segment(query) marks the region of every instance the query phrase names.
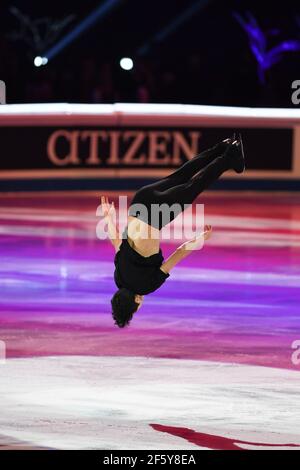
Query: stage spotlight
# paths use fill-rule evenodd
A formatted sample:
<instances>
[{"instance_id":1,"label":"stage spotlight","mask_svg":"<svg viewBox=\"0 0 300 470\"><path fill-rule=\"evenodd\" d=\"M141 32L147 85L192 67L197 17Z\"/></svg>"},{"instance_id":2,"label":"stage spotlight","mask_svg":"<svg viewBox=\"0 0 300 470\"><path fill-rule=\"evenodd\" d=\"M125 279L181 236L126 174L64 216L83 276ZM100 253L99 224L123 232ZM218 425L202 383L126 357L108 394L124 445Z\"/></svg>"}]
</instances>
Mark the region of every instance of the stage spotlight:
<instances>
[{"instance_id":1,"label":"stage spotlight","mask_svg":"<svg viewBox=\"0 0 300 470\"><path fill-rule=\"evenodd\" d=\"M131 58L125 57L120 60L120 67L124 70L132 70L133 68L133 60Z\"/></svg>"},{"instance_id":2,"label":"stage spotlight","mask_svg":"<svg viewBox=\"0 0 300 470\"><path fill-rule=\"evenodd\" d=\"M43 61L42 57L38 56L36 58L35 56L34 63L34 64L36 67L40 67L42 65Z\"/></svg>"},{"instance_id":3,"label":"stage spotlight","mask_svg":"<svg viewBox=\"0 0 300 470\"><path fill-rule=\"evenodd\" d=\"M46 57L36 56L34 60L34 64L36 67L40 67L42 65L46 65L48 62L48 58Z\"/></svg>"}]
</instances>

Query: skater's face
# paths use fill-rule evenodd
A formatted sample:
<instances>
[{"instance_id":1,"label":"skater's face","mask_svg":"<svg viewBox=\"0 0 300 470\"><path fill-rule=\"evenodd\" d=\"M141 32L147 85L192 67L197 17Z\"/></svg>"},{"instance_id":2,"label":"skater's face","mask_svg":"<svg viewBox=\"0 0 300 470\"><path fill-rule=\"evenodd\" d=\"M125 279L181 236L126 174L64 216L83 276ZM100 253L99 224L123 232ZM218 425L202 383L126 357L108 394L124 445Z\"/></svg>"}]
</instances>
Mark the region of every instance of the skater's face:
<instances>
[{"instance_id":1,"label":"skater's face","mask_svg":"<svg viewBox=\"0 0 300 470\"><path fill-rule=\"evenodd\" d=\"M142 305L144 298L144 296L136 294L135 297L135 302L140 305L138 306L137 310L139 310Z\"/></svg>"}]
</instances>

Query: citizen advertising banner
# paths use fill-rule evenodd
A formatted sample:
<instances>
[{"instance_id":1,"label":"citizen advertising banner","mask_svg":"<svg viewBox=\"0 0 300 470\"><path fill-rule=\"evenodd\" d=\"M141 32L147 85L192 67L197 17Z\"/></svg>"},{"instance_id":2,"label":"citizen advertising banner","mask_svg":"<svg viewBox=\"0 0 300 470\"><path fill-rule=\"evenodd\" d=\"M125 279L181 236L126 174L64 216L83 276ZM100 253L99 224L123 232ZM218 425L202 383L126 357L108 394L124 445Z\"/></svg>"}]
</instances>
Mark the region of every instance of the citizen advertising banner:
<instances>
[{"instance_id":1,"label":"citizen advertising banner","mask_svg":"<svg viewBox=\"0 0 300 470\"><path fill-rule=\"evenodd\" d=\"M110 169L129 170L133 177L137 170L143 170L146 175L150 177L156 173L152 170L163 169L168 170L179 166L187 160L220 141L232 135L233 129L242 132L247 159L247 170L259 172L270 171L279 172L293 172L293 128L245 128L239 129L200 127L185 128L173 127L100 127L90 126L86 127L8 126L0 126L1 157L0 162L0 171L4 171L6 175L17 170L25 175L27 170L44 170L43 175L47 178L47 170L56 170L58 175L62 170L78 170L78 174L84 174L84 170L106 170Z\"/></svg>"}]
</instances>

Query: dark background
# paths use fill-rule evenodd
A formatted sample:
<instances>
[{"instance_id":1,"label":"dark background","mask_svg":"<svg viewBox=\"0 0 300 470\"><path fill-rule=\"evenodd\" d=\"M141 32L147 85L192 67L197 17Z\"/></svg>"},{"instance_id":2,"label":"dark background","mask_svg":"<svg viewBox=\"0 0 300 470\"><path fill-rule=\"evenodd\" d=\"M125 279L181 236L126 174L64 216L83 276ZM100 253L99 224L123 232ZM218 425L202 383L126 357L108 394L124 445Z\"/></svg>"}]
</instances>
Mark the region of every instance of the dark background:
<instances>
[{"instance_id":1,"label":"dark background","mask_svg":"<svg viewBox=\"0 0 300 470\"><path fill-rule=\"evenodd\" d=\"M10 1L2 0L0 8L0 78L7 83L7 103L54 102L102 103L123 102L137 102L186 103L216 105L294 107L291 101L291 82L300 78L300 52L287 52L282 61L269 70L264 84L259 82L256 61L251 53L246 33L233 17L233 12L243 13L250 11L256 18L263 30L268 31L268 47L272 47L282 40L291 39L300 39L300 2L286 0L282 2L269 2L252 0L212 1L158 45L153 45L144 57L136 57L137 49L195 2L190 0L125 0L102 21L95 24L44 66L38 68L33 65L34 56L45 53L29 42L11 36L20 29L20 24L8 9L14 5L33 20L46 16L55 20L64 18L71 14L75 15L72 21L61 33L58 38L62 37L104 1L88 0L79 3L67 0L56 2L46 0L42 2L19 0ZM135 69L130 72L121 71L119 61L124 55L135 58Z\"/></svg>"}]
</instances>

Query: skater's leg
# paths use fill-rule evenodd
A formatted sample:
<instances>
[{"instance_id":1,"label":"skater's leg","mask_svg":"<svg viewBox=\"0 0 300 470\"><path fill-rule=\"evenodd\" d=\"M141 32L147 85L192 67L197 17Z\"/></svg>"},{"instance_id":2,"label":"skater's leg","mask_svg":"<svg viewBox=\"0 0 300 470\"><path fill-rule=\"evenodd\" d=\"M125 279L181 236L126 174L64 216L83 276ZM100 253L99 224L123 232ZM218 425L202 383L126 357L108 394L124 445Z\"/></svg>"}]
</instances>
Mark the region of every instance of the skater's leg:
<instances>
[{"instance_id":1,"label":"skater's leg","mask_svg":"<svg viewBox=\"0 0 300 470\"><path fill-rule=\"evenodd\" d=\"M202 169L187 182L180 184L161 192L160 194L156 194L156 201L159 199L161 203L173 204L178 203L183 206L192 204L196 197L200 194L212 184L226 171L232 168L230 160L226 156L223 155L210 162L206 167Z\"/></svg>"},{"instance_id":2,"label":"skater's leg","mask_svg":"<svg viewBox=\"0 0 300 470\"><path fill-rule=\"evenodd\" d=\"M158 198L168 203L174 203L191 204L195 198L217 180L226 170L233 169L240 174L244 170L245 165L243 151L240 142L236 141L220 156L215 158L186 181L180 184L168 188L163 191L155 191L156 199Z\"/></svg>"},{"instance_id":3,"label":"skater's leg","mask_svg":"<svg viewBox=\"0 0 300 470\"><path fill-rule=\"evenodd\" d=\"M155 189L151 185L143 188L142 192L138 193L138 199L134 200L129 211L129 215L140 218L150 225L160 230L163 227L173 220L190 205L196 198L200 194L213 183L227 170L232 168L230 159L223 155L210 162L206 167L199 171L197 175L185 182L174 186L163 191ZM142 204L147 209L146 216L141 212L139 204Z\"/></svg>"},{"instance_id":4,"label":"skater's leg","mask_svg":"<svg viewBox=\"0 0 300 470\"><path fill-rule=\"evenodd\" d=\"M227 144L225 141L197 155L190 160L186 162L180 167L172 173L166 177L159 180L151 184L146 186L147 188L159 191L164 191L173 187L191 180L191 178L201 170L211 163L214 159L224 154L226 150L229 146L229 141Z\"/></svg>"}]
</instances>

